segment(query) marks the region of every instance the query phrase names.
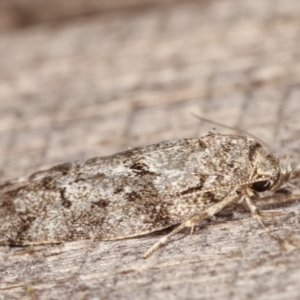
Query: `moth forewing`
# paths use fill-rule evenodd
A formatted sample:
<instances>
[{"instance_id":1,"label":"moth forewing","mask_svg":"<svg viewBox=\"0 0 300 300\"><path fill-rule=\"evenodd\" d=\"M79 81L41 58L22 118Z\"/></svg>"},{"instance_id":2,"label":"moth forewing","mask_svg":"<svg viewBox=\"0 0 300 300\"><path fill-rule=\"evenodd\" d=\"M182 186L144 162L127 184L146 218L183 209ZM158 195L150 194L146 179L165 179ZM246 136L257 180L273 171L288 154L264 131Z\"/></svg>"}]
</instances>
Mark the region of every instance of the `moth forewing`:
<instances>
[{"instance_id":1,"label":"moth forewing","mask_svg":"<svg viewBox=\"0 0 300 300\"><path fill-rule=\"evenodd\" d=\"M166 242L175 234L186 227L190 227L191 231L205 219L213 216L228 205L236 201L245 201L254 217L266 228L257 209L250 199L251 194L277 188L288 179L287 172L283 171L276 156L271 152L264 149L260 142L251 137L236 135L227 135L211 133L199 139L185 139L165 142L121 152L111 156L90 159L86 161L63 164L27 177L21 184L8 183L0 188L0 245L26 245L50 243L59 243L83 239L110 240L132 237L157 231L178 224L177 228L159 241L145 253L144 257L148 257L153 251Z\"/></svg>"}]
</instances>

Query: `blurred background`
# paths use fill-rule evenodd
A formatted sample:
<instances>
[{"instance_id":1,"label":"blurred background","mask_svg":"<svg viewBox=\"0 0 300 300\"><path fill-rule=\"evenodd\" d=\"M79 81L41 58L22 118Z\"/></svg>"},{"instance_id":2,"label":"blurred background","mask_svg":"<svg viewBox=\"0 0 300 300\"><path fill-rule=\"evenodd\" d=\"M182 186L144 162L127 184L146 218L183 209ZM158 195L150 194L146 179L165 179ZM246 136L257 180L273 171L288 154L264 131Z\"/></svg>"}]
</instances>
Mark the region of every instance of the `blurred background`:
<instances>
[{"instance_id":1,"label":"blurred background","mask_svg":"<svg viewBox=\"0 0 300 300\"><path fill-rule=\"evenodd\" d=\"M212 130L214 125L201 122L190 114L194 113L215 121L245 129L268 143L285 162L286 152L283 142L286 141L295 173L292 182L299 185L300 150L300 0L51 0L0 0L0 181L25 175L64 162L112 154L132 147L146 145L166 140L201 136ZM158 239L159 235L111 242L82 241L63 244L20 248L0 247L0 299L249 299L299 299L300 252L283 253L248 213L241 214L234 212L230 218L216 219L193 235L181 240L181 235L146 261L140 256ZM300 236L299 193L288 193L285 189L286 194L274 194L274 199L280 203L295 204L264 212L266 223L282 237Z\"/></svg>"},{"instance_id":2,"label":"blurred background","mask_svg":"<svg viewBox=\"0 0 300 300\"><path fill-rule=\"evenodd\" d=\"M300 2L296 0L211 0L178 1L174 0L99 0L26 0L0 0L0 177L4 179L23 175L61 162L111 154L132 147L154 143L163 140L198 136L212 129L212 125L201 123L189 114L193 112L213 120L248 130L268 143L281 155L285 153L282 141L287 141L294 167L299 159L299 76Z\"/></svg>"}]
</instances>

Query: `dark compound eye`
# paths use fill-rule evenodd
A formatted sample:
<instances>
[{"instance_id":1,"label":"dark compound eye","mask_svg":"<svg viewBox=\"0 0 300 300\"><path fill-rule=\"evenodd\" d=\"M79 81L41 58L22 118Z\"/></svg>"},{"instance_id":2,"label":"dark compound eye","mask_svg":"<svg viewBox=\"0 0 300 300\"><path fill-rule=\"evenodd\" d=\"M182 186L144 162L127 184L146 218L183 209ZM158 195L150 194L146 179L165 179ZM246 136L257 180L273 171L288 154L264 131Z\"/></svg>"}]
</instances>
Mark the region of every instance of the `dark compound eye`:
<instances>
[{"instance_id":1,"label":"dark compound eye","mask_svg":"<svg viewBox=\"0 0 300 300\"><path fill-rule=\"evenodd\" d=\"M261 181L253 183L251 187L254 191L259 192L263 192L269 189L270 189L271 185L271 182L267 180L263 181Z\"/></svg>"}]
</instances>

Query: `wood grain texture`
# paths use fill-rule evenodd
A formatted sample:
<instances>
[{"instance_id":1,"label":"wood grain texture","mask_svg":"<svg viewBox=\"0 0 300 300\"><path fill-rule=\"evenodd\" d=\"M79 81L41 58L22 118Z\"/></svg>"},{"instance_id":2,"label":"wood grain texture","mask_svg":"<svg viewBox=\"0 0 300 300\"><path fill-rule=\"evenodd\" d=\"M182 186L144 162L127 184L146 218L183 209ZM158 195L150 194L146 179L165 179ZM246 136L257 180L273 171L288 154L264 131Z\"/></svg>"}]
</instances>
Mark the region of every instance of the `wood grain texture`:
<instances>
[{"instance_id":1,"label":"wood grain texture","mask_svg":"<svg viewBox=\"0 0 300 300\"><path fill-rule=\"evenodd\" d=\"M300 100L300 66L299 62L300 2L296 0L245 0L223 0L219 1L193 1L162 6L154 6L141 11L118 11L50 26L43 24L0 35L0 163L2 180L18 177L63 162L111 154L129 147L141 146L165 140L203 135L212 129L212 125L200 123L189 114L193 112L225 124L243 128L265 141L285 160L285 149L283 142L287 143L294 173L291 182L300 188ZM101 242L86 241L52 245L18 248L0 247L0 299L237 299L300 299L300 249L283 253L246 211L239 210L235 213L217 217L190 237L183 232L145 261L141 256L163 233L121 241ZM277 194L267 202L259 201L268 224L273 231L300 244L299 191L294 188L291 194Z\"/></svg>"},{"instance_id":2,"label":"wood grain texture","mask_svg":"<svg viewBox=\"0 0 300 300\"><path fill-rule=\"evenodd\" d=\"M182 1L184 0L109 0L111 1L103 0L53 0L50 2L46 0L29 0L25 1L19 0L0 0L0 32L10 31L35 25L45 23L54 25L63 22L75 20L77 18L88 18L91 16L102 14L108 15L112 12L117 11L123 11L127 13L131 11L137 11L147 9L151 7L170 4Z\"/></svg>"}]
</instances>

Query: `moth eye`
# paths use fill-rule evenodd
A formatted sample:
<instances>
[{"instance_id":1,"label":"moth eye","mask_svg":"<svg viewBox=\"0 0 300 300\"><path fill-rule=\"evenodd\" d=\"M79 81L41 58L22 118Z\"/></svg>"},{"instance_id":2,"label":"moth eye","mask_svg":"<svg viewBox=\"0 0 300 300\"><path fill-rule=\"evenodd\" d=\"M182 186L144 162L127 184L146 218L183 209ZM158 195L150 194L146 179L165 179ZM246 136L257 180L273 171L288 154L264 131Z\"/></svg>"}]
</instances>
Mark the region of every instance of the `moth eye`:
<instances>
[{"instance_id":1,"label":"moth eye","mask_svg":"<svg viewBox=\"0 0 300 300\"><path fill-rule=\"evenodd\" d=\"M265 181L260 181L253 183L251 187L254 191L259 192L263 192L269 189L270 189L271 185L271 182L268 180L263 180Z\"/></svg>"}]
</instances>

